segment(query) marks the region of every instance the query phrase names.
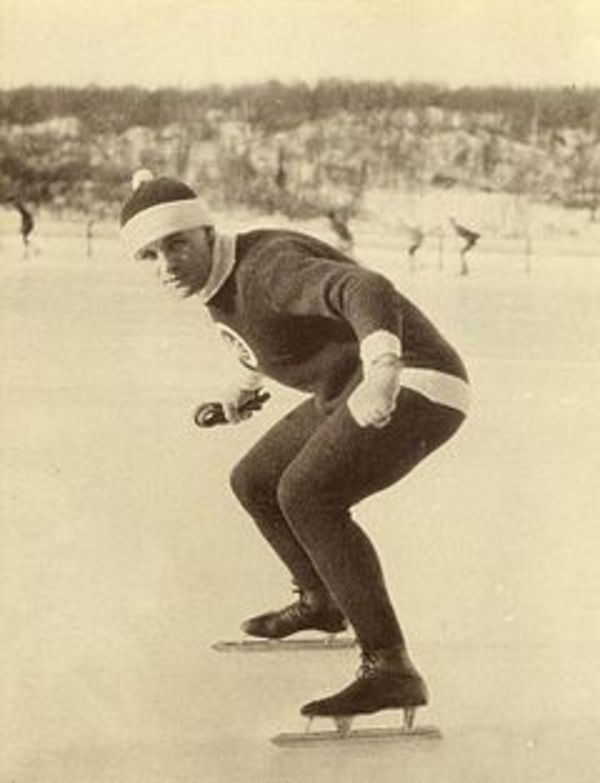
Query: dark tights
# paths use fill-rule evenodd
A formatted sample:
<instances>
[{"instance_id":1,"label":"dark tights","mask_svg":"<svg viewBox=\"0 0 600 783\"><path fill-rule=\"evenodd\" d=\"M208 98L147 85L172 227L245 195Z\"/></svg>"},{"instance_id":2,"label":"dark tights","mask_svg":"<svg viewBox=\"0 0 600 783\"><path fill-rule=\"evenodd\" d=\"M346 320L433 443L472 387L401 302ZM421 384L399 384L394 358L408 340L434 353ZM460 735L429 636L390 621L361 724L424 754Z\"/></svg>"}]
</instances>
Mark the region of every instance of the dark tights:
<instances>
[{"instance_id":1,"label":"dark tights","mask_svg":"<svg viewBox=\"0 0 600 783\"><path fill-rule=\"evenodd\" d=\"M368 496L398 481L457 431L464 418L460 412L431 402L419 394L408 389L402 389L391 421L384 428L358 427L345 404L328 415L318 412L312 399L304 402L273 426L240 461L232 472L231 483L236 495L301 588L321 590L333 597L351 624L364 651L376 650L404 644L403 636L386 588L378 556L369 538L350 516L351 507Z\"/></svg>"}]
</instances>

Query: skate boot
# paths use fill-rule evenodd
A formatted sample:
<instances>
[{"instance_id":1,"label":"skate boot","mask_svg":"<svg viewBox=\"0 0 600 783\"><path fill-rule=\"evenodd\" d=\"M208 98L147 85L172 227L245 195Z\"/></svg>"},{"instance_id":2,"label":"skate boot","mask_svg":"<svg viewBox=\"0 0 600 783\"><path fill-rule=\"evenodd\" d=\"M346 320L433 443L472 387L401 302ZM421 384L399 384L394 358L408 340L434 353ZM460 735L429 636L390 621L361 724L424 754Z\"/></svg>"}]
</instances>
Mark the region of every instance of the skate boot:
<instances>
[{"instance_id":1,"label":"skate boot","mask_svg":"<svg viewBox=\"0 0 600 783\"><path fill-rule=\"evenodd\" d=\"M404 709L405 723L407 728L411 729L416 708L427 703L428 695L425 683L410 660L406 652L400 646L387 649L362 654L362 664L358 671L356 680L344 689L330 697L310 702L301 708L301 714L310 718L317 717L331 717L341 729L348 730L353 716L360 714L369 714L388 709Z\"/></svg>"},{"instance_id":2,"label":"skate boot","mask_svg":"<svg viewBox=\"0 0 600 783\"><path fill-rule=\"evenodd\" d=\"M281 639L302 630L317 630L332 634L338 633L346 629L347 623L343 614L333 602L330 597L319 591L295 589L299 594L299 600L283 609L262 614L251 618L243 623L241 627L244 632L252 636L270 639Z\"/></svg>"}]
</instances>

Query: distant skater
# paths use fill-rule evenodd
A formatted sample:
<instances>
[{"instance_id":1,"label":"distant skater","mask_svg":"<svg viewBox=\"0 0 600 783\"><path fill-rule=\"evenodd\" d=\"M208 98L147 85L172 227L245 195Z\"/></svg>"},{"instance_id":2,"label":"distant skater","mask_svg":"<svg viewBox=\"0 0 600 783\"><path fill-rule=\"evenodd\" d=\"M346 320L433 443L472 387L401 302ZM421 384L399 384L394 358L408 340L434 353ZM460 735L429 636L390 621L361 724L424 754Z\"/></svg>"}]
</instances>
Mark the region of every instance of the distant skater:
<instances>
[{"instance_id":1,"label":"distant skater","mask_svg":"<svg viewBox=\"0 0 600 783\"><path fill-rule=\"evenodd\" d=\"M408 254L409 258L409 268L411 272L414 272L416 267L416 253L423 244L425 239L425 234L419 225L411 225L402 221L403 228L407 232L409 240Z\"/></svg>"},{"instance_id":2,"label":"distant skater","mask_svg":"<svg viewBox=\"0 0 600 783\"><path fill-rule=\"evenodd\" d=\"M480 238L480 234L460 224L452 217L449 217L450 221L458 237L464 240L464 244L461 248L459 252L461 260L461 266L460 275L469 275L469 269L466 257L467 253L474 247Z\"/></svg>"},{"instance_id":3,"label":"distant skater","mask_svg":"<svg viewBox=\"0 0 600 783\"><path fill-rule=\"evenodd\" d=\"M283 191L286 189L287 181L287 176L285 168L285 158L283 148L280 148L278 152L278 161L277 170L275 176L275 183L279 190Z\"/></svg>"},{"instance_id":4,"label":"distant skater","mask_svg":"<svg viewBox=\"0 0 600 783\"><path fill-rule=\"evenodd\" d=\"M7 200L19 212L21 219L20 232L24 247L24 256L26 259L29 255L30 247L30 237L34 229L34 221L33 216L29 209L27 209L21 200L15 197L12 197Z\"/></svg>"},{"instance_id":5,"label":"distant skater","mask_svg":"<svg viewBox=\"0 0 600 783\"><path fill-rule=\"evenodd\" d=\"M343 252L350 252L354 244L354 237L348 225L349 221L347 216L343 215L341 211L336 209L330 209L327 213L330 225L339 240L337 248Z\"/></svg>"},{"instance_id":6,"label":"distant skater","mask_svg":"<svg viewBox=\"0 0 600 783\"><path fill-rule=\"evenodd\" d=\"M89 218L86 222L86 249L87 257L91 258L93 250L94 228L95 222L93 218Z\"/></svg>"},{"instance_id":7,"label":"distant skater","mask_svg":"<svg viewBox=\"0 0 600 783\"><path fill-rule=\"evenodd\" d=\"M413 229L411 236L411 243L408 249L408 255L413 259L417 251L421 246L423 244L425 235L422 230L417 227Z\"/></svg>"}]
</instances>

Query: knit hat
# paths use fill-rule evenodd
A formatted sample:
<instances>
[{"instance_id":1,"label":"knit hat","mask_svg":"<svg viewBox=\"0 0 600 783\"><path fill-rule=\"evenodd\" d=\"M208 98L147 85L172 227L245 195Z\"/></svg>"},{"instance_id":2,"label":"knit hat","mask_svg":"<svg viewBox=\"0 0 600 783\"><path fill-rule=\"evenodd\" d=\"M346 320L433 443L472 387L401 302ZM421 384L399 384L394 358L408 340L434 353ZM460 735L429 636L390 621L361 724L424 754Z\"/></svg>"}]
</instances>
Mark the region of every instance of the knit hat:
<instances>
[{"instance_id":1,"label":"knit hat","mask_svg":"<svg viewBox=\"0 0 600 783\"><path fill-rule=\"evenodd\" d=\"M134 256L147 245L176 232L213 224L205 205L191 188L179 180L166 177L155 178L150 170L142 169L134 174L132 181L133 193L123 206L121 213L121 235L129 253Z\"/></svg>"}]
</instances>

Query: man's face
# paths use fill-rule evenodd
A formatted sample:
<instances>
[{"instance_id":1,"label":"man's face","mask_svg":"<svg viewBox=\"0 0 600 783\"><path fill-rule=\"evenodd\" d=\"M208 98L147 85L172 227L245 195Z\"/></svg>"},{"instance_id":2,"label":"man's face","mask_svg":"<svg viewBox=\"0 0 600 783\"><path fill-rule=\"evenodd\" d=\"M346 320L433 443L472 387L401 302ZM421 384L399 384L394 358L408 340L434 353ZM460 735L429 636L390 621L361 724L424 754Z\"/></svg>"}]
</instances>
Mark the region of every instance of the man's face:
<instances>
[{"instance_id":1,"label":"man's face","mask_svg":"<svg viewBox=\"0 0 600 783\"><path fill-rule=\"evenodd\" d=\"M210 272L212 251L209 233L206 228L200 227L174 233L151 244L138 254L139 258L144 261L156 261L158 275L163 285L171 287L177 291L184 297L188 297L200 291L206 283Z\"/></svg>"}]
</instances>

